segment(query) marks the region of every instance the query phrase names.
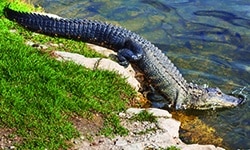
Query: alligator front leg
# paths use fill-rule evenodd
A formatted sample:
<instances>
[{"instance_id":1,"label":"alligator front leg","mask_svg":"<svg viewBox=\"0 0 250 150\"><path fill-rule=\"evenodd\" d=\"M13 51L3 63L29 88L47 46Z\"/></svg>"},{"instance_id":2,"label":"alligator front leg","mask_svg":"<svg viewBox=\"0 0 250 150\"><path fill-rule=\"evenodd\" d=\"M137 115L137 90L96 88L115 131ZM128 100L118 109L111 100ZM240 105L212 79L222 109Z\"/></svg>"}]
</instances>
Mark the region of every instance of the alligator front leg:
<instances>
[{"instance_id":1,"label":"alligator front leg","mask_svg":"<svg viewBox=\"0 0 250 150\"><path fill-rule=\"evenodd\" d=\"M118 50L117 55L119 64L125 67L127 67L129 64L129 62L135 62L141 59L143 55L143 51L141 46L134 41L129 38L126 38L124 43L124 47L123 48Z\"/></svg>"}]
</instances>

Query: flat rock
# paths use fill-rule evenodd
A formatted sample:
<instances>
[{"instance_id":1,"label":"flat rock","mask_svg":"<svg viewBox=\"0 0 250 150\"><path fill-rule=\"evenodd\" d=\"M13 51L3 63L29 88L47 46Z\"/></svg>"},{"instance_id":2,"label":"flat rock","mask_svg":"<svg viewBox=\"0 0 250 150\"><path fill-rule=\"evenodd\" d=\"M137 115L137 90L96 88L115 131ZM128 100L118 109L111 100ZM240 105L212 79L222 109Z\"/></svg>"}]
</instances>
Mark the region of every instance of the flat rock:
<instances>
[{"instance_id":1,"label":"flat rock","mask_svg":"<svg viewBox=\"0 0 250 150\"><path fill-rule=\"evenodd\" d=\"M182 150L225 150L225 149L218 147L213 146L215 145L203 145L195 144L192 144L188 145L183 145L178 147Z\"/></svg>"},{"instance_id":2,"label":"flat rock","mask_svg":"<svg viewBox=\"0 0 250 150\"><path fill-rule=\"evenodd\" d=\"M171 115L168 111L162 109L154 108L150 108L146 109L148 112L153 114L154 116L159 117L164 117L171 118L172 117L172 113Z\"/></svg>"},{"instance_id":3,"label":"flat rock","mask_svg":"<svg viewBox=\"0 0 250 150\"><path fill-rule=\"evenodd\" d=\"M174 119L170 118L171 119L167 118L169 119L163 118L158 118L157 120L157 124L158 128L162 129L166 131L174 138L179 138L179 132L180 124L182 124L178 121Z\"/></svg>"},{"instance_id":4,"label":"flat rock","mask_svg":"<svg viewBox=\"0 0 250 150\"><path fill-rule=\"evenodd\" d=\"M107 57L110 57L110 55L117 55L115 54L117 53L112 50L99 46L92 44L88 43L85 45L89 46L87 47L95 51L96 52L101 54Z\"/></svg>"},{"instance_id":5,"label":"flat rock","mask_svg":"<svg viewBox=\"0 0 250 150\"><path fill-rule=\"evenodd\" d=\"M122 147L121 149L124 150L144 150L144 146L143 143L133 143L135 144L130 144Z\"/></svg>"},{"instance_id":6,"label":"flat rock","mask_svg":"<svg viewBox=\"0 0 250 150\"><path fill-rule=\"evenodd\" d=\"M128 143L125 139L119 138L115 141L115 145L118 146L124 146L128 144Z\"/></svg>"},{"instance_id":7,"label":"flat rock","mask_svg":"<svg viewBox=\"0 0 250 150\"><path fill-rule=\"evenodd\" d=\"M126 113L131 115L136 114L138 114L143 110L145 109L135 108L128 108L126 111Z\"/></svg>"},{"instance_id":8,"label":"flat rock","mask_svg":"<svg viewBox=\"0 0 250 150\"><path fill-rule=\"evenodd\" d=\"M158 117L163 117L170 118L172 117L172 113L171 115L168 111L162 109L154 108L141 109L139 108L130 108L126 110L126 113L129 114L137 114L141 112L143 110L145 110L149 112L150 114L151 112L153 116Z\"/></svg>"},{"instance_id":9,"label":"flat rock","mask_svg":"<svg viewBox=\"0 0 250 150\"><path fill-rule=\"evenodd\" d=\"M64 52L60 51L56 51L55 50L54 55L57 56L57 60L64 61L72 61L87 68L92 69L96 69L105 70L114 71L119 74L123 76L130 85L137 91L139 90L140 84L135 78L135 72L131 66L130 64L127 68L125 68L117 63L109 59L103 58L88 58L82 55L76 53Z\"/></svg>"}]
</instances>

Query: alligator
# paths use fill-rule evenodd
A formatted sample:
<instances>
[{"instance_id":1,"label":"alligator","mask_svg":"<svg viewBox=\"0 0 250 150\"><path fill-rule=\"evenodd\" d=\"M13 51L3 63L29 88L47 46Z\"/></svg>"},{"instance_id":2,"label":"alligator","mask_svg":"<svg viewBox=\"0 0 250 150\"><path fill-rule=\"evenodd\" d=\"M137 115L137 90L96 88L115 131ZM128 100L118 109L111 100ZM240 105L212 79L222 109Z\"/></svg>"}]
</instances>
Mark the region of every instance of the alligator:
<instances>
[{"instance_id":1,"label":"alligator","mask_svg":"<svg viewBox=\"0 0 250 150\"><path fill-rule=\"evenodd\" d=\"M157 47L137 34L131 31L121 27L104 22L94 20L82 19L59 18L32 12L16 11L7 6L4 9L5 18L16 22L29 30L54 37L55 36L94 44L114 50L117 54L118 62L125 67L130 63L136 66L142 71L152 87L163 97L169 108L178 110L183 109L198 109L202 110L206 109L227 108L235 107L245 101L245 98L239 95L232 95L223 93L219 88L212 88L187 82L179 71L166 55Z\"/></svg>"}]
</instances>

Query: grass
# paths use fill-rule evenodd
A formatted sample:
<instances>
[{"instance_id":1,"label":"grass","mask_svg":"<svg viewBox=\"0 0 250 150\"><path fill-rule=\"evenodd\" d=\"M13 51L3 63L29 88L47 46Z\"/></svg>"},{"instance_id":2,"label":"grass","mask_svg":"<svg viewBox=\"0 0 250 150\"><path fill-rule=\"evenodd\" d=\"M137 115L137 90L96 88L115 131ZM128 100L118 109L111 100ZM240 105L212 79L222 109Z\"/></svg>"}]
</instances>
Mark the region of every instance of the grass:
<instances>
[{"instance_id":1,"label":"grass","mask_svg":"<svg viewBox=\"0 0 250 150\"><path fill-rule=\"evenodd\" d=\"M169 146L171 147L167 147L166 150L180 150L182 149L175 147L177 146Z\"/></svg>"},{"instance_id":2,"label":"grass","mask_svg":"<svg viewBox=\"0 0 250 150\"><path fill-rule=\"evenodd\" d=\"M121 126L117 113L125 109L128 102L134 95L132 88L126 84L124 79L112 72L96 70L92 71L70 62L59 62L50 57L50 55L28 46L24 44L26 40L31 40L40 43L63 43L63 50L68 51L82 53L86 56L100 56L88 50L83 43L74 41L48 37L41 35L36 35L20 27L15 23L8 20L3 16L3 8L8 2L0 0L0 37L0 72L0 128L10 128L15 129L14 135L19 137L23 140L16 145L18 149L66 149L70 146L67 141L80 135L69 119L72 115L76 114L85 118L91 118L92 115L97 113L102 115L104 120L104 125L100 133L107 136L111 136L115 134L127 134L127 130ZM11 6L14 9L28 11L35 9L19 1L14 1ZM14 28L15 32L11 32Z\"/></svg>"},{"instance_id":3,"label":"grass","mask_svg":"<svg viewBox=\"0 0 250 150\"><path fill-rule=\"evenodd\" d=\"M130 118L130 120L135 121L147 121L153 123L157 122L157 120L156 116L155 116L151 113L150 113L146 110L142 110L140 113L136 114Z\"/></svg>"}]
</instances>

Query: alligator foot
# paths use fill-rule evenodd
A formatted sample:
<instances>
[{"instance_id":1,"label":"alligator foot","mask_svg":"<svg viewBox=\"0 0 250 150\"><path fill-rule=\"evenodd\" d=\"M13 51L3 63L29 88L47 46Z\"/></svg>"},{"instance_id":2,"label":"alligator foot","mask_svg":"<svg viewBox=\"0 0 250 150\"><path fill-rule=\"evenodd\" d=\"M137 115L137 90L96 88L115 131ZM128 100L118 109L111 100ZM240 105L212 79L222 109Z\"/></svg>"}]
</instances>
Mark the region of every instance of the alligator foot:
<instances>
[{"instance_id":1,"label":"alligator foot","mask_svg":"<svg viewBox=\"0 0 250 150\"><path fill-rule=\"evenodd\" d=\"M125 67L127 67L129 64L129 62L135 62L141 59L143 55L143 51L141 46L134 41L129 38L126 38L124 44L124 48L120 49L117 54L118 58L119 64Z\"/></svg>"},{"instance_id":2,"label":"alligator foot","mask_svg":"<svg viewBox=\"0 0 250 150\"><path fill-rule=\"evenodd\" d=\"M155 88L151 86L153 85L146 85L149 87L145 87L148 89L143 89L146 91L143 91L143 95L151 102L151 107L155 108L168 109L172 106L171 105L169 101L166 101L166 98L162 96L159 92L154 89Z\"/></svg>"}]
</instances>

